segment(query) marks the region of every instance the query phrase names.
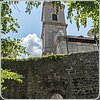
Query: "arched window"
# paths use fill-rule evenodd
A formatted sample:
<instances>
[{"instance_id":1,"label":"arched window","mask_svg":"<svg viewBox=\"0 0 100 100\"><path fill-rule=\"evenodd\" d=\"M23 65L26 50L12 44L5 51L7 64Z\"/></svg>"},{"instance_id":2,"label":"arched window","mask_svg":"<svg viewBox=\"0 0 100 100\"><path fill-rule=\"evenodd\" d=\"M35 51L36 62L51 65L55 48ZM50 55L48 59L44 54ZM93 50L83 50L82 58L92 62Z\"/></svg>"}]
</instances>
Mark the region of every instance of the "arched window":
<instances>
[{"instance_id":1,"label":"arched window","mask_svg":"<svg viewBox=\"0 0 100 100\"><path fill-rule=\"evenodd\" d=\"M52 20L58 21L57 20L57 15L56 14L52 14Z\"/></svg>"},{"instance_id":2,"label":"arched window","mask_svg":"<svg viewBox=\"0 0 100 100\"><path fill-rule=\"evenodd\" d=\"M60 94L56 93L49 99L63 99L63 98Z\"/></svg>"}]
</instances>

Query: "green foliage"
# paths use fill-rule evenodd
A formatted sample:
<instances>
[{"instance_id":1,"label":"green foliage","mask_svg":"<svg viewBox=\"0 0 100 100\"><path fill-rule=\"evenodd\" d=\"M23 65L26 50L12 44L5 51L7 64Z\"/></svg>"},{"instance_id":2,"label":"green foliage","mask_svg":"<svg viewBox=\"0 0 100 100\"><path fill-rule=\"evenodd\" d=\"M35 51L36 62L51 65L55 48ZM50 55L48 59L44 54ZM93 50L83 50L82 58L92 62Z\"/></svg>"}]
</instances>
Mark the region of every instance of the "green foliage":
<instances>
[{"instance_id":1,"label":"green foliage","mask_svg":"<svg viewBox=\"0 0 100 100\"><path fill-rule=\"evenodd\" d=\"M33 7L39 8L37 7L42 3L38 1L27 1L25 2L27 6L26 7L26 11L25 12L30 14L32 9L33 9Z\"/></svg>"},{"instance_id":2,"label":"green foliage","mask_svg":"<svg viewBox=\"0 0 100 100\"><path fill-rule=\"evenodd\" d=\"M21 83L23 82L22 77L23 79L23 76L18 74L14 72L9 71L11 70L4 69L6 70L1 69L1 82L2 88L0 89L5 90L7 87L3 85L6 79L7 80L13 80L18 82Z\"/></svg>"},{"instance_id":3,"label":"green foliage","mask_svg":"<svg viewBox=\"0 0 100 100\"><path fill-rule=\"evenodd\" d=\"M51 55L47 55L40 57L32 57L25 59L26 58L22 59L15 59L5 58L1 59L1 63L2 67L1 65L2 68L15 69L13 70L20 69L21 67L21 72L24 72L26 70L27 71L29 67L33 69L34 71L34 67L35 68L37 67L33 64L35 63L42 62L52 61L51 62L57 61L60 62L58 61L64 58L64 55L63 54L59 54L55 55L56 54L49 54ZM39 65L39 66L43 67L40 65Z\"/></svg>"},{"instance_id":4,"label":"green foliage","mask_svg":"<svg viewBox=\"0 0 100 100\"><path fill-rule=\"evenodd\" d=\"M28 60L38 61L39 60L57 60L63 57L65 55L63 54L50 54L40 57L31 57L26 60ZM25 60L27 59L23 59Z\"/></svg>"},{"instance_id":5,"label":"green foliage","mask_svg":"<svg viewBox=\"0 0 100 100\"><path fill-rule=\"evenodd\" d=\"M4 58L1 60L10 61L8 62L13 61L34 61L45 60L43 61L50 60L56 60L60 59L64 57L64 54L49 54L44 56L38 57L30 57L26 59L27 58L20 59L16 59L8 58ZM69 54L68 53L68 55L69 55Z\"/></svg>"},{"instance_id":6,"label":"green foliage","mask_svg":"<svg viewBox=\"0 0 100 100\"><path fill-rule=\"evenodd\" d=\"M15 20L12 15L12 11L10 7L10 5L14 3L15 4L19 3L18 2L17 0L16 2L14 1L15 2L10 1L6 2L8 1L3 1L1 7L1 33L6 35L8 32L12 31L13 32L17 32L17 28L21 28L20 27L18 23L16 18ZM1 39L1 48L2 50L1 51L2 55L8 56L7 55L11 55L11 56L8 57L11 57L12 56L13 53L15 56L20 56L22 54L28 54L28 52L26 52L25 48L26 50L26 48L20 45L21 40L19 39L17 39L11 40L9 36L8 38L4 39Z\"/></svg>"},{"instance_id":7,"label":"green foliage","mask_svg":"<svg viewBox=\"0 0 100 100\"><path fill-rule=\"evenodd\" d=\"M99 7L98 2L92 1L76 1L74 2L67 2L68 8L69 6L68 10L68 14L67 19L70 19L71 24L72 23L72 19L73 17L76 22L76 25L79 31L80 28L80 24L84 26L85 28L87 25L87 18L91 18L92 20L93 26L90 27L93 27L93 33L98 34L99 32Z\"/></svg>"},{"instance_id":8,"label":"green foliage","mask_svg":"<svg viewBox=\"0 0 100 100\"><path fill-rule=\"evenodd\" d=\"M56 6L57 10L56 8L56 13L60 12L59 11L59 10L63 10L65 7L62 3L61 1L52 1L52 5L53 7Z\"/></svg>"},{"instance_id":9,"label":"green foliage","mask_svg":"<svg viewBox=\"0 0 100 100\"><path fill-rule=\"evenodd\" d=\"M5 55L6 56L11 55L13 57L12 53L13 54L16 56L20 56L22 54L28 54L27 50L26 52L26 47L21 46L20 43L23 42L19 39L17 39L11 40L9 36L8 38L4 39L1 39L1 54L2 52L3 56Z\"/></svg>"},{"instance_id":10,"label":"green foliage","mask_svg":"<svg viewBox=\"0 0 100 100\"><path fill-rule=\"evenodd\" d=\"M5 34L11 31L14 32L18 33L17 32L17 28L21 28L20 27L18 23L16 18L15 20L12 15L12 11L8 3L9 2L2 2L1 9L1 33L4 34Z\"/></svg>"}]
</instances>

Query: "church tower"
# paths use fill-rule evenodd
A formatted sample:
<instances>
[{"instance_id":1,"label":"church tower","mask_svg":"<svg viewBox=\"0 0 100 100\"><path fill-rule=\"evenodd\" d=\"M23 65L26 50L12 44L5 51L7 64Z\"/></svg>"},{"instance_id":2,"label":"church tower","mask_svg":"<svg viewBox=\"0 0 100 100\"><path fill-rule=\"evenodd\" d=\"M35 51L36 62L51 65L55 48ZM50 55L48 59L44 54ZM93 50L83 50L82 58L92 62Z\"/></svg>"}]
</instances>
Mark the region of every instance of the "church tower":
<instances>
[{"instance_id":1,"label":"church tower","mask_svg":"<svg viewBox=\"0 0 100 100\"><path fill-rule=\"evenodd\" d=\"M64 12L64 8L63 10L59 10L59 11L56 15L56 6L53 7L51 4L53 3L49 2L45 2L44 0L42 10L42 20L41 18L42 22L42 36L41 34L42 41L43 55L49 53L56 53L56 47L54 42L55 42L56 35L60 32L58 31L62 31L64 34L64 36L68 35L66 33L66 26Z\"/></svg>"}]
</instances>

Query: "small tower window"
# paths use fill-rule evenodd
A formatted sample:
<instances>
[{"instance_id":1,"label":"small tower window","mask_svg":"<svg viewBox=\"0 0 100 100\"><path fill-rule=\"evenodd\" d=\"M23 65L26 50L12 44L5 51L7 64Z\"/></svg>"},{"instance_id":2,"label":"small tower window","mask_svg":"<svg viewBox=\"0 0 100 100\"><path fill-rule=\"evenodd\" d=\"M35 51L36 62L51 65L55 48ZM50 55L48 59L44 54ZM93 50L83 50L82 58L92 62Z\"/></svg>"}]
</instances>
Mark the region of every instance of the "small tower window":
<instances>
[{"instance_id":1,"label":"small tower window","mask_svg":"<svg viewBox=\"0 0 100 100\"><path fill-rule=\"evenodd\" d=\"M56 14L52 14L52 20L58 21L57 20L57 15Z\"/></svg>"}]
</instances>

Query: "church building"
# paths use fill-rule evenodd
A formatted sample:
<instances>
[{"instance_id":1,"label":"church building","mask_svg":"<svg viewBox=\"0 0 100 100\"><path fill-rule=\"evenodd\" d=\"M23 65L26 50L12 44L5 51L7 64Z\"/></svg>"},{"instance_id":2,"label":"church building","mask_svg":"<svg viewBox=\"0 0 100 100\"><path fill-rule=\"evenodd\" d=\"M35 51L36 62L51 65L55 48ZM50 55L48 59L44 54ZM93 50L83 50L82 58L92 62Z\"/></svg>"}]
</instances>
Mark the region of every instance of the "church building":
<instances>
[{"instance_id":1,"label":"church building","mask_svg":"<svg viewBox=\"0 0 100 100\"><path fill-rule=\"evenodd\" d=\"M43 47L42 51L43 55L50 53L59 54L77 53L82 52L86 52L97 51L98 49L98 47L95 40L93 38L87 37L81 36L83 35L77 36L69 36L67 32L66 31L67 25L65 21L64 10L63 8L63 10L59 10L59 11L56 15L56 7L51 5L51 2L45 2L43 3L42 12L42 36L41 34L42 42L42 47Z\"/></svg>"}]
</instances>

